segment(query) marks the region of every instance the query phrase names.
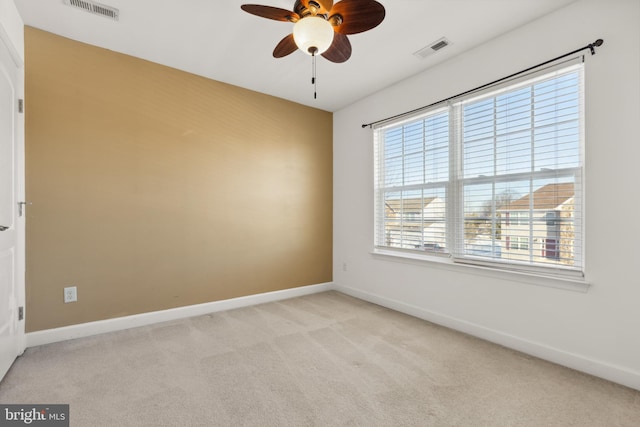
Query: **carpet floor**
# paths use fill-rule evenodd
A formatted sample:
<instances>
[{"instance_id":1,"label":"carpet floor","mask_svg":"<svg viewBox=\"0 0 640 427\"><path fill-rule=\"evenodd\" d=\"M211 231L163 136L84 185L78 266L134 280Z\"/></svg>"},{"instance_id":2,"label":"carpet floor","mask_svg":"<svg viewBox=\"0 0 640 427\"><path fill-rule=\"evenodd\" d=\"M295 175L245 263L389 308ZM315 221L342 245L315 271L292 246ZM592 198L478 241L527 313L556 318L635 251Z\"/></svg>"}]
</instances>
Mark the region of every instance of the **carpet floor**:
<instances>
[{"instance_id":1,"label":"carpet floor","mask_svg":"<svg viewBox=\"0 0 640 427\"><path fill-rule=\"evenodd\" d=\"M640 392L519 353L334 291L322 293L31 348L19 357L0 385L0 403L40 404L70 403L70 426L366 426L539 427L640 426Z\"/></svg>"}]
</instances>

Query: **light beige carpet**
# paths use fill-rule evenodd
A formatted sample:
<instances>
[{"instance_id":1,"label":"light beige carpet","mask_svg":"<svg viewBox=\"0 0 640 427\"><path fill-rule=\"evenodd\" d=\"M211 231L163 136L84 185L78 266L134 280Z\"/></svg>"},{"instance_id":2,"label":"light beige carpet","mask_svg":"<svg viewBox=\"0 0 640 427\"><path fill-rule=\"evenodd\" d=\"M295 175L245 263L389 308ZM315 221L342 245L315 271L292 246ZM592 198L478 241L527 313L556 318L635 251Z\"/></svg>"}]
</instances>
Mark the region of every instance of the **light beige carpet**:
<instances>
[{"instance_id":1,"label":"light beige carpet","mask_svg":"<svg viewBox=\"0 0 640 427\"><path fill-rule=\"evenodd\" d=\"M293 299L28 349L17 361L0 385L0 403L70 403L71 426L317 426L534 426L539 427L640 426L640 392L561 367L332 291Z\"/></svg>"}]
</instances>

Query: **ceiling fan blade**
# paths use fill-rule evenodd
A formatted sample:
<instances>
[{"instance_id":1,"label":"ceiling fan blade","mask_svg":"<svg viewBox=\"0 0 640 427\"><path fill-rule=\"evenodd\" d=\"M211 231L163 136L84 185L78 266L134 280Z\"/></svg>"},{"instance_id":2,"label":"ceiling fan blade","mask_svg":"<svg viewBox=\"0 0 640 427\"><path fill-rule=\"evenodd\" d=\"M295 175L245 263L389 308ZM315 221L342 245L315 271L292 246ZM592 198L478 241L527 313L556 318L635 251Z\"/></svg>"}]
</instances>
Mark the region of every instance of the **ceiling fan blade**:
<instances>
[{"instance_id":1,"label":"ceiling fan blade","mask_svg":"<svg viewBox=\"0 0 640 427\"><path fill-rule=\"evenodd\" d=\"M330 47L322 55L323 57L332 62L336 63L340 63L344 62L350 58L352 52L352 48L351 44L346 35L335 33L333 41Z\"/></svg>"},{"instance_id":2,"label":"ceiling fan blade","mask_svg":"<svg viewBox=\"0 0 640 427\"><path fill-rule=\"evenodd\" d=\"M345 35L360 33L372 29L381 23L385 17L385 9L383 5L374 0L341 0L333 6L329 20L337 22L334 28L335 32ZM337 15L342 19L334 19Z\"/></svg>"},{"instance_id":3,"label":"ceiling fan blade","mask_svg":"<svg viewBox=\"0 0 640 427\"><path fill-rule=\"evenodd\" d=\"M241 5L241 9L249 13L257 16L279 21L290 22L295 22L300 19L300 16L295 12L284 9L269 6L250 4Z\"/></svg>"},{"instance_id":4,"label":"ceiling fan blade","mask_svg":"<svg viewBox=\"0 0 640 427\"><path fill-rule=\"evenodd\" d=\"M293 34L289 34L281 40L275 48L272 55L276 58L281 58L286 56L292 53L298 49L298 48L294 41Z\"/></svg>"},{"instance_id":5,"label":"ceiling fan blade","mask_svg":"<svg viewBox=\"0 0 640 427\"><path fill-rule=\"evenodd\" d=\"M333 0L298 0L306 9L310 9L310 3L314 3L318 6L314 6L318 9L317 13L321 14L325 14L329 12L332 8L333 4Z\"/></svg>"}]
</instances>

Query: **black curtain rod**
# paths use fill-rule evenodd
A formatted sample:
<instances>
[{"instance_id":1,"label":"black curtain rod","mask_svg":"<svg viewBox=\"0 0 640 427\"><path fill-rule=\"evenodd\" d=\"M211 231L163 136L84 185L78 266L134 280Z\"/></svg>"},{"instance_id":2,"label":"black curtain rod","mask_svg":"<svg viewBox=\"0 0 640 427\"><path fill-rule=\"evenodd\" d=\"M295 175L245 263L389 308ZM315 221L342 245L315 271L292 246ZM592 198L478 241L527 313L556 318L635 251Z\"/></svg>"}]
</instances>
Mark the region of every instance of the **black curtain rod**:
<instances>
[{"instance_id":1,"label":"black curtain rod","mask_svg":"<svg viewBox=\"0 0 640 427\"><path fill-rule=\"evenodd\" d=\"M362 128L371 127L376 124L411 114L448 101L465 95L485 88L491 86L519 75L541 67L564 58L575 54L584 50L589 49L592 55L595 55L595 47L600 47L603 43L603 39L597 39L596 41L576 50L564 54L552 59L546 61L504 77L458 94L410 111L389 117L366 124L362 124Z\"/></svg>"}]
</instances>

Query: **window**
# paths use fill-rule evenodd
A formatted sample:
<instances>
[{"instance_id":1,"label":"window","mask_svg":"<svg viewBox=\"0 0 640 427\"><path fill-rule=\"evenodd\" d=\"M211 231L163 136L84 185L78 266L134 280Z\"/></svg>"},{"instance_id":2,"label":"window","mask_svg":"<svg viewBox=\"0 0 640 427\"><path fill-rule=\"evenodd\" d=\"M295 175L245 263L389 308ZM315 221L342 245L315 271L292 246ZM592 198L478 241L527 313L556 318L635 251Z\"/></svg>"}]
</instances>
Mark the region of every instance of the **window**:
<instances>
[{"instance_id":1,"label":"window","mask_svg":"<svg viewBox=\"0 0 640 427\"><path fill-rule=\"evenodd\" d=\"M528 237L514 237L509 239L509 236L506 236L507 241L511 243L507 245L507 250L513 249L514 250L529 250Z\"/></svg>"},{"instance_id":2,"label":"window","mask_svg":"<svg viewBox=\"0 0 640 427\"><path fill-rule=\"evenodd\" d=\"M518 270L582 274L582 228L583 160L582 63L539 72L524 79L461 98L403 119L386 122L375 127L375 244L377 249L432 255L448 255L455 262L473 263Z\"/></svg>"}]
</instances>

